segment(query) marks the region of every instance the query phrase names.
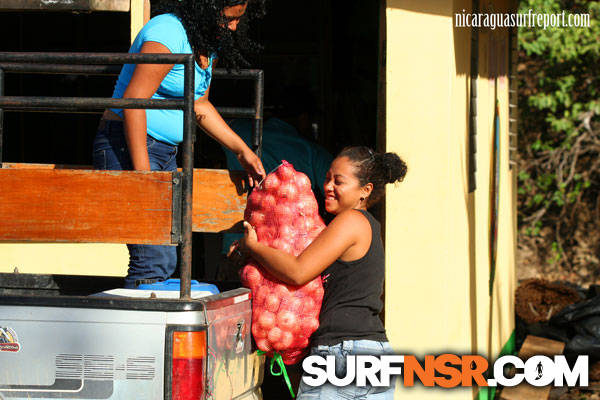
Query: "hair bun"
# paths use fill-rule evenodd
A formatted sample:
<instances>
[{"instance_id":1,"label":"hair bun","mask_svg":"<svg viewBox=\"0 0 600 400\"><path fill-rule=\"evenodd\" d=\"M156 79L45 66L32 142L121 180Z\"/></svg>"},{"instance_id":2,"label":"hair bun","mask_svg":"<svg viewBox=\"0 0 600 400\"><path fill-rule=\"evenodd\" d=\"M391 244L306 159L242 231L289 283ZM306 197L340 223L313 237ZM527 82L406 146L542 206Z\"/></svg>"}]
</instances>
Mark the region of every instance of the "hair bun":
<instances>
[{"instance_id":1,"label":"hair bun","mask_svg":"<svg viewBox=\"0 0 600 400\"><path fill-rule=\"evenodd\" d=\"M367 207L370 207L377 203L385 194L385 184L402 181L407 171L406 163L395 153L378 153L365 146L355 146L353 147L346 147L339 153L337 157L347 157L353 163L354 169L354 174L359 181L360 186L370 183L374 186L367 200Z\"/></svg>"},{"instance_id":2,"label":"hair bun","mask_svg":"<svg viewBox=\"0 0 600 400\"><path fill-rule=\"evenodd\" d=\"M401 182L406 174L407 170L407 164L395 153L389 152L381 155L382 161L382 165L386 174L385 178L387 183Z\"/></svg>"}]
</instances>

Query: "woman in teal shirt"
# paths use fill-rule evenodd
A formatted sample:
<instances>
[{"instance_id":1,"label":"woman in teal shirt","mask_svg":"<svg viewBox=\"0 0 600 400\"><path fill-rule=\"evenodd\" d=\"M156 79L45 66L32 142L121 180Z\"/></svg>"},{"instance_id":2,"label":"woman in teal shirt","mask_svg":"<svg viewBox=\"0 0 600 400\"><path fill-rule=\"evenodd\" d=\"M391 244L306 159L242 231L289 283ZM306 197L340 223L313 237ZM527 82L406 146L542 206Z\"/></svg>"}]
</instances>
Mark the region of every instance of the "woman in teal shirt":
<instances>
[{"instance_id":1,"label":"woman in teal shirt","mask_svg":"<svg viewBox=\"0 0 600 400\"><path fill-rule=\"evenodd\" d=\"M246 28L248 20L264 14L264 0L168 0L161 6L163 13L151 19L142 29L131 46L130 53L194 53L196 58L195 73L195 101L194 108L198 125L210 136L235 153L241 164L248 173L251 185L264 177L265 173L260 159L224 121L208 99L211 77L217 55L226 66L235 67L245 63L243 53L254 50L257 46L246 37ZM95 138L93 158L95 168L114 170L149 170L172 171L177 169L175 161L177 146L183 139L183 110L112 109L105 111ZM113 98L138 98L179 99L183 97L184 65L152 64L126 64L122 69L114 89ZM125 288L134 288L140 280L166 280L174 271L177 263L176 248L172 246L156 246L129 244L128 248L130 255L129 270L125 282Z\"/></svg>"}]
</instances>

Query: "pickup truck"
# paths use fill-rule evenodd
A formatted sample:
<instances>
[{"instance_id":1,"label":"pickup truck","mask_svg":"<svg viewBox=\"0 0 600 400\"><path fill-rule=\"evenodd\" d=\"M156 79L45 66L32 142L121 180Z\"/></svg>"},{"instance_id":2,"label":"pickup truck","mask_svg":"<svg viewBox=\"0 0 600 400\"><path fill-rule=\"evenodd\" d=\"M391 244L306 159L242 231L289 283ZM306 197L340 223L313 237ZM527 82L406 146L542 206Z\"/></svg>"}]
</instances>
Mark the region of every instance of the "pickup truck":
<instances>
[{"instance_id":1,"label":"pickup truck","mask_svg":"<svg viewBox=\"0 0 600 400\"><path fill-rule=\"evenodd\" d=\"M217 282L221 293L194 291L191 282L191 231L218 232L228 230L242 219L246 193L242 176L226 171L193 169L193 84L194 58L190 55L169 55L23 53L0 53L0 158L3 132L3 110L103 109L107 107L138 108L174 108L184 110L183 171L174 172L96 171L89 169L64 169L49 165L25 165L4 163L0 169L0 241L145 243L179 245L181 249L179 298L165 298L163 290L114 289L121 285L120 278L67 275L41 275L14 273L0 273L0 399L153 399L160 400L223 399L260 399L265 358L253 349L251 334L251 295L249 290ZM5 72L105 73L118 63L183 63L186 67L186 88L183 100L18 97L3 95ZM255 118L255 149L259 151L262 122L262 71L248 70L232 73L215 70L215 77L255 80L256 93L254 107L221 109L223 115ZM140 228L126 218L132 213L147 213L141 220L153 222Z\"/></svg>"}]
</instances>

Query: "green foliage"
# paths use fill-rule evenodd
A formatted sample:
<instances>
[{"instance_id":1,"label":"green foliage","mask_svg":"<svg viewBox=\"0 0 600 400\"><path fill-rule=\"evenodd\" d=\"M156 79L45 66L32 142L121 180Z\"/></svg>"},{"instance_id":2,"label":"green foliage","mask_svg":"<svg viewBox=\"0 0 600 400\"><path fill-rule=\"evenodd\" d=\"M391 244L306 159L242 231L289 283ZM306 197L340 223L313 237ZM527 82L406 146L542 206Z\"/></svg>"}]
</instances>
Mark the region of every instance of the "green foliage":
<instances>
[{"instance_id":1,"label":"green foliage","mask_svg":"<svg viewBox=\"0 0 600 400\"><path fill-rule=\"evenodd\" d=\"M551 247L550 256L547 261L548 263L553 264L557 263L560 261L564 254L563 250L558 243L558 242L554 241L553 243L552 241Z\"/></svg>"},{"instance_id":2,"label":"green foliage","mask_svg":"<svg viewBox=\"0 0 600 400\"><path fill-rule=\"evenodd\" d=\"M580 27L519 28L518 37L520 55L519 94L519 143L520 155L519 190L519 220L524 232L529 235L538 236L543 228L559 229L569 229L561 219L588 197L594 199L598 194L597 184L591 184L599 178L596 160L600 155L590 144L598 138L598 130L590 134L590 126L597 127L600 106L600 2L579 0L524 0L519 3L519 13L527 14L530 9L536 13L590 13L591 27ZM565 250L555 241L549 250L548 262L556 263L564 259ZM584 115L589 117L586 124L581 123Z\"/></svg>"}]
</instances>

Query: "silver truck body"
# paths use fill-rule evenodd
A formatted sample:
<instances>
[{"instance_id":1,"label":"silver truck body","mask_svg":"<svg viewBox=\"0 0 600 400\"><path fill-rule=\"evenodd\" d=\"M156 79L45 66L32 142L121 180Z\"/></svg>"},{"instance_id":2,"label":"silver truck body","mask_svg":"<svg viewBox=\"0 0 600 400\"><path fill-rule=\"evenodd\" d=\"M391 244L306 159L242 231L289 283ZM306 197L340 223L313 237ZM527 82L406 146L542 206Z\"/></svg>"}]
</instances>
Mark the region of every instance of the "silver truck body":
<instances>
[{"instance_id":1,"label":"silver truck body","mask_svg":"<svg viewBox=\"0 0 600 400\"><path fill-rule=\"evenodd\" d=\"M264 356L258 356L251 349L251 303L248 289L236 289L219 294L193 300L139 299L67 296L0 296L0 399L171 399L171 350L173 331L206 330L206 355L204 363L204 399L261 399L260 385L263 375Z\"/></svg>"}]
</instances>

